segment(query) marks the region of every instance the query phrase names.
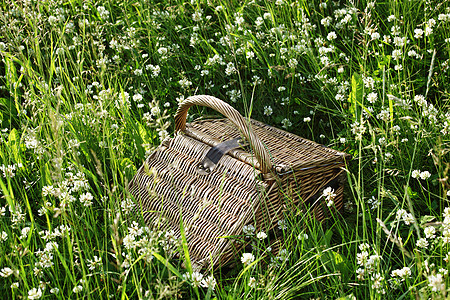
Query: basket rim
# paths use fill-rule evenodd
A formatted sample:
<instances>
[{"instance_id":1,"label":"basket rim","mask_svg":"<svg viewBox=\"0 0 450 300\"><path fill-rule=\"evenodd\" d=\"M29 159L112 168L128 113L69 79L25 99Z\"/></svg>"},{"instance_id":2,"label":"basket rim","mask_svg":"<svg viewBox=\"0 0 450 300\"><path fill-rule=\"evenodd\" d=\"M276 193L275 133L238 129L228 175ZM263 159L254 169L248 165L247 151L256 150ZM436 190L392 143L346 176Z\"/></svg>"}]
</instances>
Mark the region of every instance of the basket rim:
<instances>
[{"instance_id":1,"label":"basket rim","mask_svg":"<svg viewBox=\"0 0 450 300\"><path fill-rule=\"evenodd\" d=\"M273 169L278 175L282 175L290 173L294 171L325 167L332 164L341 165L345 165L352 159L352 155L347 153L330 148L324 145L299 136L295 134L286 131L264 123L250 118L251 125L261 127L265 127L289 138L313 147L321 147L334 156L326 158L300 162L299 163L287 164L273 163ZM227 118L200 118L202 119L197 119L190 123L186 124L186 134L191 137L197 139L197 134L204 134L193 127L193 124L200 124L204 122L219 121L223 121L232 124ZM240 149L236 149L227 154L234 157L234 158L239 159L237 153L249 153ZM214 144L204 141L207 144L212 147L221 142L217 139ZM254 160L254 167L260 170L258 163ZM211 138L215 138L210 136L209 136Z\"/></svg>"}]
</instances>

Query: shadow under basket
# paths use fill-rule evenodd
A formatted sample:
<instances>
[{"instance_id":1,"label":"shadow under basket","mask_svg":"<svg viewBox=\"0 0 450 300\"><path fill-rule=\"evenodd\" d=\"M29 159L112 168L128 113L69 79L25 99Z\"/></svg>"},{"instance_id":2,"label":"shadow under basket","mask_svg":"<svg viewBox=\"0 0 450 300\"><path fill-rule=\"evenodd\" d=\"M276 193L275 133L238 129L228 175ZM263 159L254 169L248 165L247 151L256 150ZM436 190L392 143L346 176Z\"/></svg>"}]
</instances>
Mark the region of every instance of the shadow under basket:
<instances>
[{"instance_id":1,"label":"shadow under basket","mask_svg":"<svg viewBox=\"0 0 450 300\"><path fill-rule=\"evenodd\" d=\"M319 220L323 220L343 207L343 188L346 178L344 169L351 156L257 121L243 118L234 108L214 96L191 96L181 103L175 116L176 130L175 137L164 141L146 160L128 186L137 204L136 213L141 214L147 224L173 230L178 239L181 235L180 224L182 219L193 269L219 267L230 261L243 245L235 240L242 240L242 230L245 225L253 225L257 231L270 232L283 217L283 211L289 210L308 211ZM202 120L186 124L187 112L192 105L208 106L223 114L227 119ZM321 196L323 190L330 186L334 192L333 204L329 207L325 198Z\"/></svg>"}]
</instances>

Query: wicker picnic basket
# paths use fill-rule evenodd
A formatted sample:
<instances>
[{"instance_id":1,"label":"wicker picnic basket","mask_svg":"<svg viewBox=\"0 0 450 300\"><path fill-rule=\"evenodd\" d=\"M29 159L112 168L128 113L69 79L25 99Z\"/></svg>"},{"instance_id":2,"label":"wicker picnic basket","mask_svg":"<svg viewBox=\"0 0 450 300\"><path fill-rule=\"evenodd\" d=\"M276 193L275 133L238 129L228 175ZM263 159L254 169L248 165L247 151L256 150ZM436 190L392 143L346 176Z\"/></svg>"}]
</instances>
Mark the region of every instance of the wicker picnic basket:
<instances>
[{"instance_id":1,"label":"wicker picnic basket","mask_svg":"<svg viewBox=\"0 0 450 300\"><path fill-rule=\"evenodd\" d=\"M258 230L270 231L282 217L282 212L287 209L308 210L319 220L326 218L331 212L320 195L323 189L331 185L335 188L335 195L333 209L339 210L343 203L343 169L350 156L284 131L250 119L243 118L239 112L226 103L212 96L201 95L189 97L181 103L175 116L175 137L164 141L146 160L130 183L129 192L134 196L139 212L147 224L175 230L175 236L180 237L180 217L183 222L191 260L195 269L209 268L227 263L242 246L231 238L241 235L244 225L252 225ZM209 107L224 115L225 119L200 120L186 125L186 119L189 108L194 105Z\"/></svg>"}]
</instances>

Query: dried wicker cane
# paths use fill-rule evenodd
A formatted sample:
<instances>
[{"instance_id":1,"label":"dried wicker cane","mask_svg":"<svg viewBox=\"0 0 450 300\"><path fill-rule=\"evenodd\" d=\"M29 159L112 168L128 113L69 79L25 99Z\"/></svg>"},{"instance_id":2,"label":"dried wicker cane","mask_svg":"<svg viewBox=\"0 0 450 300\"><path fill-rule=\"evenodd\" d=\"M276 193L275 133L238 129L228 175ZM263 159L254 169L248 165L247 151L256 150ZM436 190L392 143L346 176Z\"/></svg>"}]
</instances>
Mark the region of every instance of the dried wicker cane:
<instances>
[{"instance_id":1,"label":"dried wicker cane","mask_svg":"<svg viewBox=\"0 0 450 300\"><path fill-rule=\"evenodd\" d=\"M180 237L180 216L183 220L189 251L194 268L212 267L227 263L242 245L229 238L241 235L243 226L251 223L259 230L270 230L282 216L282 211L288 208L305 209L308 201L315 201L312 208L316 217L321 220L330 213L323 201L317 201L317 196L327 185L334 184L336 188L334 203L334 209L342 208L342 168L348 159L347 155L259 122L243 118L239 112L223 101L211 96L202 95L189 97L181 103L175 116L176 134L174 138L165 141L147 159L130 183L129 191L135 197L145 222L149 224L160 224L175 231L175 236ZM186 118L189 108L194 105L207 106L223 114L227 119L199 121L186 125ZM234 148L237 139L242 136L249 143L248 149ZM231 148L227 148L227 144L235 144Z\"/></svg>"}]
</instances>

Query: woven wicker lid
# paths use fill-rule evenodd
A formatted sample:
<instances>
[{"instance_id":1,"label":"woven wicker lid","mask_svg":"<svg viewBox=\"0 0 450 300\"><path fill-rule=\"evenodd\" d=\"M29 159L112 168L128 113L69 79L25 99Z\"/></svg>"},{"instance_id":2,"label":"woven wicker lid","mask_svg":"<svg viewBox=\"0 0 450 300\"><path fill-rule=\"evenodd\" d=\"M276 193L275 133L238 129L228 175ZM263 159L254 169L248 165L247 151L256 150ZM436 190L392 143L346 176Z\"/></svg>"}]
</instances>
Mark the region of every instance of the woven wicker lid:
<instances>
[{"instance_id":1,"label":"woven wicker lid","mask_svg":"<svg viewBox=\"0 0 450 300\"><path fill-rule=\"evenodd\" d=\"M249 120L253 130L258 136L270 154L275 170L279 173L287 172L300 169L317 167L337 163L341 164L351 158L348 154L328 148L322 145L288 132L265 124L255 120ZM186 133L191 136L202 139L206 143L211 144L235 138L241 135L238 129L227 119L207 119L197 121L187 124ZM237 150L230 153L231 155L248 162L259 168L257 161L252 159L252 155L241 150Z\"/></svg>"}]
</instances>

